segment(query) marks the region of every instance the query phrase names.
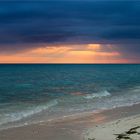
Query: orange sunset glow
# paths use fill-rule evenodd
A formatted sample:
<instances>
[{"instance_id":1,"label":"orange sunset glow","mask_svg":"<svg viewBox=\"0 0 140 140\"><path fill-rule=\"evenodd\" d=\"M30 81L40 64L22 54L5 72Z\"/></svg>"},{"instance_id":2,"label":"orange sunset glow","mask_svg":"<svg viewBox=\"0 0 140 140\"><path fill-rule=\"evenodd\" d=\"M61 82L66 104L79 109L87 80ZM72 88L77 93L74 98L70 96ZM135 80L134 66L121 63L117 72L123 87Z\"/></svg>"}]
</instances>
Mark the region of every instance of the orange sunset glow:
<instances>
[{"instance_id":1,"label":"orange sunset glow","mask_svg":"<svg viewBox=\"0 0 140 140\"><path fill-rule=\"evenodd\" d=\"M121 58L121 54L113 49L114 48L110 45L103 46L102 44L80 44L75 44L69 45L71 44L67 45L59 45L49 46L43 47L45 46L40 46L36 48L31 49L20 52L18 52L14 54L6 54L0 55L0 63L127 63L128 61L128 60ZM108 51L108 49L110 50L112 51Z\"/></svg>"}]
</instances>

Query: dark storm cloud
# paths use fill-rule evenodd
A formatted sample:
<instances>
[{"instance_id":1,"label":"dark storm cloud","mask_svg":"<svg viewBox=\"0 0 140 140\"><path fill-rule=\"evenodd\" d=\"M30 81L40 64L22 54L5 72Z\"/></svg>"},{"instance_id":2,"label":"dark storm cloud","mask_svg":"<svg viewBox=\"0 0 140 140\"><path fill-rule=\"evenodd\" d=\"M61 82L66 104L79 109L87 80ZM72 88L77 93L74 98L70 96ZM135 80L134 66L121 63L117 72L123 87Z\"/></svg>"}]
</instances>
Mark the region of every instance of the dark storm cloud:
<instances>
[{"instance_id":1,"label":"dark storm cloud","mask_svg":"<svg viewBox=\"0 0 140 140\"><path fill-rule=\"evenodd\" d=\"M11 1L0 2L0 51L4 50L8 51L13 49L18 50L26 49L34 46L31 44L37 44L44 43L48 44L59 43L92 43L121 44L126 44L124 45L127 49L127 44L130 44L134 46L134 51L138 49L140 45L134 45L140 43L140 1L105 1L107 0L99 1L91 0L87 1L83 0L75 1L66 0L60 1L61 0L52 1L40 1L42 2L34 1L25 1L27 2L19 1Z\"/></svg>"}]
</instances>

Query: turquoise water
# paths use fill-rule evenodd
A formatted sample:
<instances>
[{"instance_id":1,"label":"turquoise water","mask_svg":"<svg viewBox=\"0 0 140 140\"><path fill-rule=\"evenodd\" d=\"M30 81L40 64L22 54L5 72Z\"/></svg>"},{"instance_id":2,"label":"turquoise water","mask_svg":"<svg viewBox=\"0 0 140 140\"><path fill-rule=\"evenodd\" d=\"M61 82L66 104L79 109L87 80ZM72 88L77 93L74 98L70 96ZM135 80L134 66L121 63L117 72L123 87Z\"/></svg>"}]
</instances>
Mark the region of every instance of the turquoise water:
<instances>
[{"instance_id":1,"label":"turquoise water","mask_svg":"<svg viewBox=\"0 0 140 140\"><path fill-rule=\"evenodd\" d=\"M31 64L27 65L23 64L23 65L18 64L12 65L2 65L1 63L0 68L0 126L3 126L7 124L25 119L29 117L35 116L40 113L44 112L45 116L40 119L46 119L44 120L55 118L86 111L94 111L104 109L108 109L121 106L126 106L135 104L140 102L140 65L122 64L115 65L111 64L103 65L77 64L78 65L70 64L71 65L63 64L62 65L56 64L48 64L44 65L38 64L35 65Z\"/></svg>"}]
</instances>

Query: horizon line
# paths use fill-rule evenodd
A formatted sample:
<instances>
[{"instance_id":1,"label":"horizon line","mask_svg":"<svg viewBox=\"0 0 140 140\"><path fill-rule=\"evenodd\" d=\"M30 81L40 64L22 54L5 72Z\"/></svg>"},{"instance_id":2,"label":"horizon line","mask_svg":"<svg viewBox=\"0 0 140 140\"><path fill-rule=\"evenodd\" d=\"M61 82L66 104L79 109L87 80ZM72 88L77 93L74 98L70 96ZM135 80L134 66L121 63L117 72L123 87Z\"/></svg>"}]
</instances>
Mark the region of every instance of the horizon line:
<instances>
[{"instance_id":1,"label":"horizon line","mask_svg":"<svg viewBox=\"0 0 140 140\"><path fill-rule=\"evenodd\" d=\"M12 64L10 65L14 64L12 65L17 64L40 64L44 65L42 64L46 65L45 64L49 65L50 64L51 65L56 64L61 65L65 64L69 65L73 64L76 65L80 64L78 65L83 64L89 64L94 65L98 64L98 65L102 64L106 65L107 64L117 64L115 65L120 64L140 64L140 63L0 63L0 65L5 64Z\"/></svg>"}]
</instances>

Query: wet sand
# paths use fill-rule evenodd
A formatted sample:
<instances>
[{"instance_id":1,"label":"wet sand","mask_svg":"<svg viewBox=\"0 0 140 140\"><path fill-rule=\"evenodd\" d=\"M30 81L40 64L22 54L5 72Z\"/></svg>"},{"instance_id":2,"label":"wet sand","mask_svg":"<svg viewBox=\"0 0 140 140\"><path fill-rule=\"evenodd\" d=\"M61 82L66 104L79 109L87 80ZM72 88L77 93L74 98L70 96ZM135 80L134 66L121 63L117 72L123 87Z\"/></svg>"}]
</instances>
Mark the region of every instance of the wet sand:
<instances>
[{"instance_id":1,"label":"wet sand","mask_svg":"<svg viewBox=\"0 0 140 140\"><path fill-rule=\"evenodd\" d=\"M0 133L0 140L82 140L86 139L89 140L95 137L95 133L102 131L106 130L109 128L114 130L115 130L117 126L111 125L117 122L119 120L120 127L124 125L127 126L128 120L132 123L128 125L128 128L121 129L118 133L122 133L126 131L135 126L134 123L138 125L139 125L140 121L139 117L140 111L140 104L139 104L128 107L124 107L108 110L102 111L98 113L91 113L93 112L87 113L83 113L79 115L75 116L67 117L60 119L47 122L43 122L36 124L28 125L20 127L5 129L7 130L1 130ZM111 133L107 133L109 138ZM108 138L103 140L111 140ZM103 130L103 126L105 127L104 130ZM96 127L96 131L94 131L95 129ZM113 137L114 139L115 140L115 137Z\"/></svg>"}]
</instances>

